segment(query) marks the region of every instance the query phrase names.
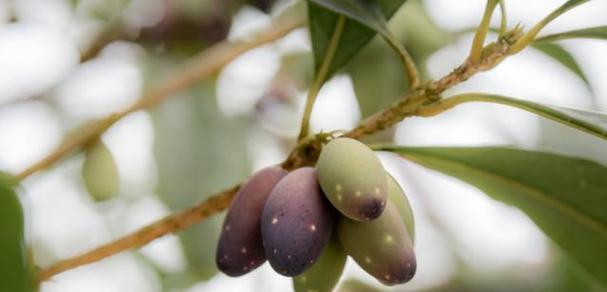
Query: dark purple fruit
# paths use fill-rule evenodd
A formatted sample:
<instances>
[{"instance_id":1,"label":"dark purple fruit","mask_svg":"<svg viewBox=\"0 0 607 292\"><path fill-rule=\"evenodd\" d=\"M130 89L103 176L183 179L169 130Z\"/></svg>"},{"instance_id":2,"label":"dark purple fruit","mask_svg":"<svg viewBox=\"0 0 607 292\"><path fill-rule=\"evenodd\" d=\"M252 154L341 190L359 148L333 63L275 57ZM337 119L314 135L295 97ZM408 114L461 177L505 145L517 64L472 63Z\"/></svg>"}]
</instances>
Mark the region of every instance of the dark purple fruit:
<instances>
[{"instance_id":1,"label":"dark purple fruit","mask_svg":"<svg viewBox=\"0 0 607 292\"><path fill-rule=\"evenodd\" d=\"M345 218L340 219L337 229L337 233L344 249L365 271L376 278L384 284L389 285L401 284L410 281L416 271L416 260L414 252L412 239L407 229L405 222L401 216L398 208L392 200L388 200L386 208L382 215L375 220L367 222L360 222Z\"/></svg>"},{"instance_id":2,"label":"dark purple fruit","mask_svg":"<svg viewBox=\"0 0 607 292\"><path fill-rule=\"evenodd\" d=\"M284 177L273 189L264 208L261 223L261 228L266 256L274 270L285 276L297 276L314 264L325 248L330 238L334 222L334 211L322 192L318 183L316 169L309 167L305 167L296 170Z\"/></svg>"},{"instance_id":3,"label":"dark purple fruit","mask_svg":"<svg viewBox=\"0 0 607 292\"><path fill-rule=\"evenodd\" d=\"M317 165L319 180L322 189L333 206L348 218L359 221L368 221L379 217L383 212L387 198L387 183L384 169L380 161L373 151L364 144L356 140L348 138L338 138L328 143L322 150Z\"/></svg>"},{"instance_id":4,"label":"dark purple fruit","mask_svg":"<svg viewBox=\"0 0 607 292\"><path fill-rule=\"evenodd\" d=\"M269 167L259 171L255 174L244 184L236 195L230 206L225 219L218 244L216 256L216 262L219 269L224 273L230 276L239 276L245 274L261 265L265 260L264 250L262 242L260 222L264 206L269 195L274 187L288 172L279 167Z\"/></svg>"}]
</instances>

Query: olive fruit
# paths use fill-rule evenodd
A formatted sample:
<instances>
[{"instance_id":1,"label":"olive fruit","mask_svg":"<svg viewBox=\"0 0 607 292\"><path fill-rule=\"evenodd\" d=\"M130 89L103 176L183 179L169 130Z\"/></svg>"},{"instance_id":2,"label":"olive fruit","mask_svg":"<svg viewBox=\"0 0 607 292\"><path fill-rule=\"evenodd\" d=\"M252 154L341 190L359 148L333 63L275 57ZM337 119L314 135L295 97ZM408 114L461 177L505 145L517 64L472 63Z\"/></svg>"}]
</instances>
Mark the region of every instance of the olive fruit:
<instances>
[{"instance_id":1,"label":"olive fruit","mask_svg":"<svg viewBox=\"0 0 607 292\"><path fill-rule=\"evenodd\" d=\"M342 274L346 262L347 256L340 244L336 234L334 235L320 257L313 266L302 274L293 278L294 292L308 292L312 291L319 292L332 292Z\"/></svg>"},{"instance_id":2,"label":"olive fruit","mask_svg":"<svg viewBox=\"0 0 607 292\"><path fill-rule=\"evenodd\" d=\"M107 200L116 196L119 190L119 175L116 163L110 151L104 143L100 141L88 147L85 153L85 160L82 169L82 176L86 189L95 201L102 201Z\"/></svg>"},{"instance_id":3,"label":"olive fruit","mask_svg":"<svg viewBox=\"0 0 607 292\"><path fill-rule=\"evenodd\" d=\"M230 276L240 276L256 268L265 262L265 258L264 249L262 243L260 221L264 206L269 195L274 187L288 172L279 167L269 167L259 171L250 178L240 189L229 207L218 243L216 254L216 262L219 269L224 273Z\"/></svg>"},{"instance_id":4,"label":"olive fruit","mask_svg":"<svg viewBox=\"0 0 607 292\"><path fill-rule=\"evenodd\" d=\"M414 276L416 269L416 262L412 239L397 206L392 200L388 200L385 212L378 219L368 222L358 222L344 217L338 224L337 232L344 249L365 271L387 285L401 284L407 282Z\"/></svg>"},{"instance_id":5,"label":"olive fruit","mask_svg":"<svg viewBox=\"0 0 607 292\"><path fill-rule=\"evenodd\" d=\"M22 208L15 192L10 188L0 183L0 282L2 286L2 291L27 292L35 291L37 285L26 247L24 231L24 216Z\"/></svg>"},{"instance_id":6,"label":"olive fruit","mask_svg":"<svg viewBox=\"0 0 607 292\"><path fill-rule=\"evenodd\" d=\"M315 263L329 241L334 223L334 211L323 194L318 183L316 169L309 167L304 167L296 170L284 177L275 187L266 201L261 220L261 228L266 257L275 271L286 276L295 276L300 274Z\"/></svg>"},{"instance_id":7,"label":"olive fruit","mask_svg":"<svg viewBox=\"0 0 607 292\"><path fill-rule=\"evenodd\" d=\"M387 183L384 169L380 161L373 151L361 142L348 138L337 138L325 145L320 155L317 165L319 181L323 191L335 208L348 218L359 221L368 221L380 217L385 207L387 196Z\"/></svg>"},{"instance_id":8,"label":"olive fruit","mask_svg":"<svg viewBox=\"0 0 607 292\"><path fill-rule=\"evenodd\" d=\"M388 184L388 196L390 201L396 206L403 221L411 238L412 242L414 242L415 232L413 212L405 193L402 189L398 183L391 175L387 174Z\"/></svg>"}]
</instances>

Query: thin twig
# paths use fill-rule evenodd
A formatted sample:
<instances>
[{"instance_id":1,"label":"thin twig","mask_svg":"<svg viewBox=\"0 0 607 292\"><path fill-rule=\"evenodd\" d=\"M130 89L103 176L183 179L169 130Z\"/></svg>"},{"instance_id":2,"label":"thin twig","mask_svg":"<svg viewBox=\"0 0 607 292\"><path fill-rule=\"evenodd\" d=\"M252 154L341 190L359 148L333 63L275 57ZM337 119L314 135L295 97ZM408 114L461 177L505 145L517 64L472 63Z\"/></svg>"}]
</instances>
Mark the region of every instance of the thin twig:
<instances>
[{"instance_id":1,"label":"thin twig","mask_svg":"<svg viewBox=\"0 0 607 292\"><path fill-rule=\"evenodd\" d=\"M22 180L34 173L49 167L68 154L79 149L84 145L98 137L120 119L134 112L148 108L162 101L172 94L184 89L198 81L216 73L227 64L249 50L271 42L277 40L296 28L302 26L303 20L299 18L288 18L274 24L272 28L250 41L234 43L224 42L217 44L198 55L174 72L168 80L160 85L151 89L138 101L124 110L111 114L105 118L85 125L78 130L78 134L68 138L53 151L45 157L16 175L17 179Z\"/></svg>"},{"instance_id":2,"label":"thin twig","mask_svg":"<svg viewBox=\"0 0 607 292\"><path fill-rule=\"evenodd\" d=\"M241 185L238 185L221 192L196 206L176 214L169 216L110 243L106 244L79 256L61 261L48 268L41 270L38 276L40 281L44 281L59 273L90 263L92 263L126 250L140 247L164 235L182 230L215 214L225 209L229 204Z\"/></svg>"},{"instance_id":3,"label":"thin twig","mask_svg":"<svg viewBox=\"0 0 607 292\"><path fill-rule=\"evenodd\" d=\"M174 214L105 245L76 257L60 261L50 267L41 270L39 278L42 282L61 272L95 262L123 251L143 246L155 239L167 234L182 230L214 214L222 211L228 207L232 198L238 187L234 187L213 196L194 207L185 211ZM359 126L345 133L345 137L360 138L391 126L406 118L415 115L423 106L426 110L429 105L438 103L438 95L448 89L466 80L476 73L493 68L505 58L509 43L503 42L496 44L483 54L483 59L478 63L473 63L468 60L463 64L441 79L431 82L425 87L417 89L406 95L398 102L384 110L362 121ZM281 165L288 170L312 164L318 156L320 148L314 139L303 139L289 156Z\"/></svg>"},{"instance_id":4,"label":"thin twig","mask_svg":"<svg viewBox=\"0 0 607 292\"><path fill-rule=\"evenodd\" d=\"M470 60L474 63L481 61L481 54L484 47L485 39L489 30L490 24L491 19L494 11L498 3L498 0L487 0L485 11L483 17L479 26L476 31L472 44L470 54Z\"/></svg>"},{"instance_id":5,"label":"thin twig","mask_svg":"<svg viewBox=\"0 0 607 292\"><path fill-rule=\"evenodd\" d=\"M419 87L421 83L419 71L418 70L413 59L405 47L398 42L392 34L383 34L384 39L395 51L399 56L405 68L405 72L408 78L409 82L410 88L415 88Z\"/></svg>"},{"instance_id":6,"label":"thin twig","mask_svg":"<svg viewBox=\"0 0 607 292\"><path fill-rule=\"evenodd\" d=\"M345 27L346 20L344 16L340 16L337 20L335 27L323 58L323 60L309 89L306 100L298 141L300 141L309 135L309 125L314 103L318 94L322 86L328 77L328 73L333 61L333 58L337 51L338 45Z\"/></svg>"}]
</instances>

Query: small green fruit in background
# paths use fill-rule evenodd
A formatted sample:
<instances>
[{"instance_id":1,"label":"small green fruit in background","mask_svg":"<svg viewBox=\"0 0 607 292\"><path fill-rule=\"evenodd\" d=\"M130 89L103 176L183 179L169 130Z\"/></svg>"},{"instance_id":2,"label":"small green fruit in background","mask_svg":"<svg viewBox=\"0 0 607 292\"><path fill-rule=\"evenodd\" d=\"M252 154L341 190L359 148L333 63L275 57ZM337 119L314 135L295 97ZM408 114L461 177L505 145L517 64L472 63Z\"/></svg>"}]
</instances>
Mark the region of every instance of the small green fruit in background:
<instances>
[{"instance_id":1,"label":"small green fruit in background","mask_svg":"<svg viewBox=\"0 0 607 292\"><path fill-rule=\"evenodd\" d=\"M82 167L82 177L87 190L92 197L97 201L104 201L113 198L118 194L119 188L119 175L116 163L110 151L104 143L99 141L86 149L84 163Z\"/></svg>"},{"instance_id":2,"label":"small green fruit in background","mask_svg":"<svg viewBox=\"0 0 607 292\"><path fill-rule=\"evenodd\" d=\"M388 195L389 199L397 208L411 238L412 242L414 242L415 234L414 218L412 209L405 192L403 190L395 179L389 174L387 174L388 184Z\"/></svg>"},{"instance_id":3,"label":"small green fruit in background","mask_svg":"<svg viewBox=\"0 0 607 292\"><path fill-rule=\"evenodd\" d=\"M320 155L317 166L320 185L329 200L335 208L348 218L359 221L368 221L379 217L384 210L387 198L387 183L384 168L375 153L368 147L359 141L348 138L338 138L325 145Z\"/></svg>"},{"instance_id":4,"label":"small green fruit in background","mask_svg":"<svg viewBox=\"0 0 607 292\"><path fill-rule=\"evenodd\" d=\"M380 217L370 222L360 222L342 217L338 224L337 233L344 249L364 270L384 284L389 285L401 284L407 282L414 276L416 269L416 261L413 246L413 242L399 209L392 200L388 200L386 209Z\"/></svg>"},{"instance_id":5,"label":"small green fruit in background","mask_svg":"<svg viewBox=\"0 0 607 292\"><path fill-rule=\"evenodd\" d=\"M331 292L337 284L341 276L346 262L347 256L340 243L335 233L320 257L312 267L302 274L293 278L294 292L308 292L312 291L319 292Z\"/></svg>"},{"instance_id":6,"label":"small green fruit in background","mask_svg":"<svg viewBox=\"0 0 607 292\"><path fill-rule=\"evenodd\" d=\"M22 207L15 192L9 187L0 182L0 288L1 291L21 292L31 292L37 290L36 278L28 254L27 247L25 242L24 225L24 216Z\"/></svg>"}]
</instances>

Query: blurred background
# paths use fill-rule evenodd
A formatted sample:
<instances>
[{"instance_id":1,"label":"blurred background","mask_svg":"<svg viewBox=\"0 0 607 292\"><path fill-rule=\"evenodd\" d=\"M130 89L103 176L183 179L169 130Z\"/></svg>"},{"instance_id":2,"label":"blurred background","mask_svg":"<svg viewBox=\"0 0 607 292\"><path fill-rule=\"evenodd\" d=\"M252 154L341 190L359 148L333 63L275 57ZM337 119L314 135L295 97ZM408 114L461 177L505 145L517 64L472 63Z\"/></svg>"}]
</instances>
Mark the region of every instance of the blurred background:
<instances>
[{"instance_id":1,"label":"blurred background","mask_svg":"<svg viewBox=\"0 0 607 292\"><path fill-rule=\"evenodd\" d=\"M225 67L218 75L200 82L150 110L133 113L115 125L101 137L118 165L119 196L99 202L89 195L80 177L84 154L73 155L51 169L26 179L20 192L27 214L29 238L37 265L44 266L81 253L194 203L247 177L252 171L282 161L292 147L299 127L306 90L312 78L313 65L308 31L299 28L277 42L249 51ZM295 2L283 0L0 0L0 170L17 173L41 158L59 144L66 133L89 120L100 118L136 102L150 85L160 82L173 68L221 40L245 40L270 27L273 19ZM478 190L459 181L383 153L380 158L409 194L417 221L416 247L419 274L408 284L387 289L349 260L339 291L604 291L570 260L519 210L494 201ZM213 257L223 214L176 235L164 237L139 250L125 253L62 274L41 285L42 292L153 291L291 291L291 280L274 273L267 264L242 277L233 279L217 273ZM394 128L370 137L369 141L392 141L404 145L511 145L584 157L607 163L604 141L516 109L484 104L467 104L434 118L410 118ZM607 111L607 42L592 40L559 41L560 58L554 59L554 47L529 49L446 93L477 91L500 94L561 106ZM378 37L323 87L312 116L313 131L352 128L363 118L391 103L407 89L398 56ZM465 60L472 38L470 29L479 24L485 0L409 0L390 22L390 28L409 49L427 79L440 77ZM544 30L555 32L607 24L607 1L592 1L562 16ZM528 28L563 2L562 0L507 0L511 26L518 22ZM573 70L563 65L563 52L570 54L579 67ZM499 15L497 11L493 24L498 25Z\"/></svg>"}]
</instances>

